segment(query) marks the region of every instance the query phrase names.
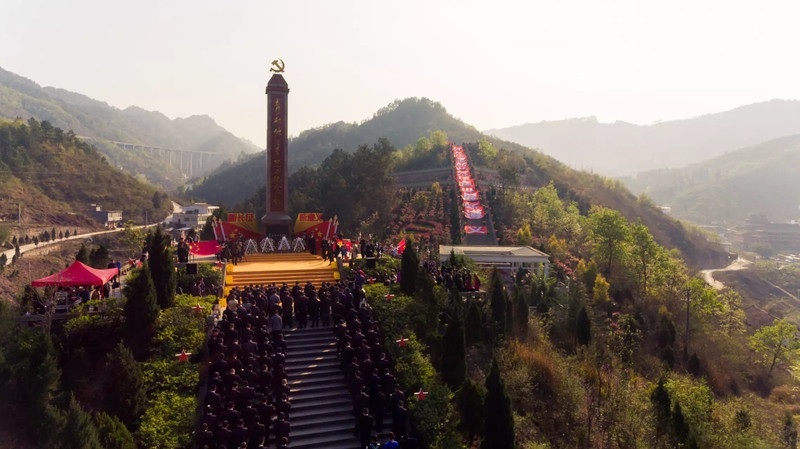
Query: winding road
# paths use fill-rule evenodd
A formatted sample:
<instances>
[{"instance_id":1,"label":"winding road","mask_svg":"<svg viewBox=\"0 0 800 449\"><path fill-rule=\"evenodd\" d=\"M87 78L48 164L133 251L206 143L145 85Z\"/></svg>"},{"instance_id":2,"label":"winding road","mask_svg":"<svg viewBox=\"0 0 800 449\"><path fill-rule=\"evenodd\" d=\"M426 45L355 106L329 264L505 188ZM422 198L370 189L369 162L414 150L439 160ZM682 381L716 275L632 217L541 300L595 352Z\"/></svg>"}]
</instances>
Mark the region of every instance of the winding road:
<instances>
[{"instance_id":1,"label":"winding road","mask_svg":"<svg viewBox=\"0 0 800 449\"><path fill-rule=\"evenodd\" d=\"M715 280L713 276L713 272L730 271L738 271L747 268L753 262L741 258L738 259L726 267L721 269L715 269L703 270L701 271L703 278L707 284L717 290L721 290L726 287L722 282Z\"/></svg>"}]
</instances>

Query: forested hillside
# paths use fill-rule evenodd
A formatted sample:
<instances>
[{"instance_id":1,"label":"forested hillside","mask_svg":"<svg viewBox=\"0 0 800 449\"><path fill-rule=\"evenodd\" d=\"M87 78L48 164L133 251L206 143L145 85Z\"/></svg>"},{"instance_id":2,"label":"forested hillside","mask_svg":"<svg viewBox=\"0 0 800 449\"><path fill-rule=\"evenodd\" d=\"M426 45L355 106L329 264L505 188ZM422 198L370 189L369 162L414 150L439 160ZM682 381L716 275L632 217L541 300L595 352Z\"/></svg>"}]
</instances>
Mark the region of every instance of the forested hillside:
<instances>
[{"instance_id":1,"label":"forested hillside","mask_svg":"<svg viewBox=\"0 0 800 449\"><path fill-rule=\"evenodd\" d=\"M775 221L798 219L800 202L800 135L793 135L737 150L718 157L682 168L658 170L642 173L632 178L623 178L623 182L634 192L644 192L660 204L671 206L673 216L705 224L735 224L743 222L749 214L763 214Z\"/></svg>"},{"instance_id":2,"label":"forested hillside","mask_svg":"<svg viewBox=\"0 0 800 449\"><path fill-rule=\"evenodd\" d=\"M609 176L633 175L642 171L685 166L718 156L735 149L794 134L800 133L800 101L773 100L736 108L732 110L688 119L659 122L649 125L637 125L619 121L612 123L601 123L594 117L532 123L501 129L489 130L485 133L533 148L537 148L573 167L597 172Z\"/></svg>"},{"instance_id":3,"label":"forested hillside","mask_svg":"<svg viewBox=\"0 0 800 449\"><path fill-rule=\"evenodd\" d=\"M99 139L93 142L112 164L133 175L142 174L149 182L173 189L181 184L189 171L181 171L179 165L165 163L162 156L151 152L124 150L107 141L118 141L185 150L213 152L222 154L206 158L203 173L218 166L226 159L238 157L242 153L258 151L257 147L234 136L218 125L209 116L195 116L171 120L159 112L146 111L134 106L121 110L81 94L51 87L42 87L32 81L0 68L0 118L14 119L18 117L26 120L32 117L40 121L47 121L56 127L71 130L77 135Z\"/></svg>"},{"instance_id":4,"label":"forested hillside","mask_svg":"<svg viewBox=\"0 0 800 449\"><path fill-rule=\"evenodd\" d=\"M387 174L397 170L440 166L448 160L444 142L448 140L458 142L473 142L467 146L476 165L497 170L499 178L493 181L499 189L507 187L541 188L553 182L562 198L575 202L584 216L595 204L618 210L631 222L641 218L661 244L669 248L678 248L692 267L725 265L726 256L717 245L708 242L705 237L691 231L675 220L667 216L647 201L640 201L619 182L588 173L573 170L553 158L513 143L482 137L470 127L462 123L456 134L434 128L428 123L419 123L416 132L408 122L408 117L428 117L432 124L448 123L451 129L460 122L449 115L441 105L425 100L410 99L394 103L377 114L372 120L353 128L352 135L381 134L374 123L384 123L386 135L394 135L396 129L406 129L415 134L402 137L402 142L410 142L403 148L389 138L378 143L375 147L391 146L394 157L384 159L389 166ZM353 229L370 215L352 214L352 198L367 193L348 185L347 179L364 176L367 165L361 158L348 159L347 155L366 145L373 145L378 139L343 147L330 146L330 157L314 161L314 165L321 163L321 169L303 167L290 176L290 203L295 212L319 211L339 215L343 224ZM237 205L260 214L264 207L263 192L266 181L264 153L244 161L224 165L189 192L192 197L216 204ZM307 142L331 141L329 130L324 128L304 133L303 140L297 139L290 142L289 159L308 158ZM509 203L500 225L514 232L522 225L517 209ZM392 185L386 180L372 184L371 195L380 186ZM360 130L369 123L369 132ZM344 152L334 152L333 148L341 148ZM336 195L327 195L331 192L341 192ZM504 202L513 195L510 191Z\"/></svg>"},{"instance_id":5,"label":"forested hillside","mask_svg":"<svg viewBox=\"0 0 800 449\"><path fill-rule=\"evenodd\" d=\"M91 203L100 204L104 210L122 210L124 219L143 221L146 210L152 218L165 217L171 206L167 196L152 186L141 183L131 176L109 165L104 157L92 147L76 137L72 131L65 132L46 121L41 122L31 119L26 121L0 121L0 190L3 194L0 198L0 216L16 221L19 203L23 205L26 224L78 224L90 221L83 215Z\"/></svg>"},{"instance_id":6,"label":"forested hillside","mask_svg":"<svg viewBox=\"0 0 800 449\"><path fill-rule=\"evenodd\" d=\"M436 130L444 131L452 141L475 141L482 135L476 129L451 116L442 105L425 98L408 98L403 100L397 100L376 112L373 117L359 124L340 122L305 131L289 141L289 171L294 172L302 167L318 165L337 148L352 153L359 145L376 143L380 138L386 138L395 147L400 149L415 145L420 136L427 136ZM192 187L190 194L211 203L224 203L230 205L244 200L266 183L265 151L232 163L225 164ZM235 176L236 185L230 183L231 176Z\"/></svg>"}]
</instances>

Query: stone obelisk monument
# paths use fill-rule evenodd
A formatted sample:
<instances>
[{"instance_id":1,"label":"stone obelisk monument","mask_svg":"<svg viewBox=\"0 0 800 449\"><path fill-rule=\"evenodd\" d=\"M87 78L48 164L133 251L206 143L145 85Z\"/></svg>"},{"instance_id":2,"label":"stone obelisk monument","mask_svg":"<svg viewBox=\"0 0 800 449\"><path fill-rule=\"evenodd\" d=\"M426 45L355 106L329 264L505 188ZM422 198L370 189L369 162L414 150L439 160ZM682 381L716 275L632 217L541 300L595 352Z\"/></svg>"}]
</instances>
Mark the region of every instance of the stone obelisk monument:
<instances>
[{"instance_id":1,"label":"stone obelisk monument","mask_svg":"<svg viewBox=\"0 0 800 449\"><path fill-rule=\"evenodd\" d=\"M280 238L284 236L290 236L293 222L288 213L288 130L287 126L289 86L282 75L284 68L284 62L279 59L272 62L271 72L275 72L270 79L266 87L267 101L267 173L266 196L266 214L261 220L264 226L265 233L272 238Z\"/></svg>"}]
</instances>

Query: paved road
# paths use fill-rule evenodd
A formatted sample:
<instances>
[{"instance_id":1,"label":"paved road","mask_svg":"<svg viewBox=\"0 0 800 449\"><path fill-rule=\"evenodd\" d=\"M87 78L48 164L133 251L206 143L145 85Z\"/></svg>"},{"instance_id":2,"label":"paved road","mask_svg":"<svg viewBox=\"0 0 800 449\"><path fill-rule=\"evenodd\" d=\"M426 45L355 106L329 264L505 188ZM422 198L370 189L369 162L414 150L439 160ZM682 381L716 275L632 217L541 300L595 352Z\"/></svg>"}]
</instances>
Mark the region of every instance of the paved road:
<instances>
[{"instance_id":1,"label":"paved road","mask_svg":"<svg viewBox=\"0 0 800 449\"><path fill-rule=\"evenodd\" d=\"M717 290L721 290L726 287L723 283L714 279L713 274L714 272L723 271L738 271L747 268L752 262L742 258L738 258L738 259L725 268L719 269L702 270L701 272L703 277L707 284Z\"/></svg>"},{"instance_id":2,"label":"paved road","mask_svg":"<svg viewBox=\"0 0 800 449\"><path fill-rule=\"evenodd\" d=\"M37 245L32 243L28 244L20 245L20 253L23 254L28 251L48 246L49 245L59 244L66 241L84 239L89 237L121 231L123 228L115 228L117 229L98 231L76 235L60 239L47 242L41 242ZM7 264L10 265L15 252L14 248L3 252L1 253L6 255L7 259ZM136 226L135 229L141 229L156 226L158 223Z\"/></svg>"}]
</instances>

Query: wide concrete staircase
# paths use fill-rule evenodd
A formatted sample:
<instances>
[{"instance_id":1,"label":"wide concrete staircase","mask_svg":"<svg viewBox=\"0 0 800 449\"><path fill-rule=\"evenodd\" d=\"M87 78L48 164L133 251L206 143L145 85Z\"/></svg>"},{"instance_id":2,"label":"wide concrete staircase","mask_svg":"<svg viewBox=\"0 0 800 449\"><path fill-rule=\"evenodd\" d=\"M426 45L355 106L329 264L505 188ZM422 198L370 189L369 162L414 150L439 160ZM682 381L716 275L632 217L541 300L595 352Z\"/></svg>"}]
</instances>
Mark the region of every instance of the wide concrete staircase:
<instances>
[{"instance_id":1,"label":"wide concrete staircase","mask_svg":"<svg viewBox=\"0 0 800 449\"><path fill-rule=\"evenodd\" d=\"M352 402L343 379L344 373L340 368L336 350L335 337L330 327L307 329L294 329L285 333L287 347L286 360L286 368L291 390L290 401L292 405L290 414L291 432L290 447L294 449L313 448L340 449L354 449L359 447L359 440L353 436L355 420L352 414Z\"/></svg>"},{"instance_id":2,"label":"wide concrete staircase","mask_svg":"<svg viewBox=\"0 0 800 449\"><path fill-rule=\"evenodd\" d=\"M278 253L246 255L241 263L235 266L229 264L226 270L225 295L229 292L232 287L242 287L253 284L268 284L274 282L279 285L285 282L291 285L298 281L304 285L308 281L312 282L317 288L324 282L335 282L340 277L335 264L330 265L319 256L304 253Z\"/></svg>"}]
</instances>

